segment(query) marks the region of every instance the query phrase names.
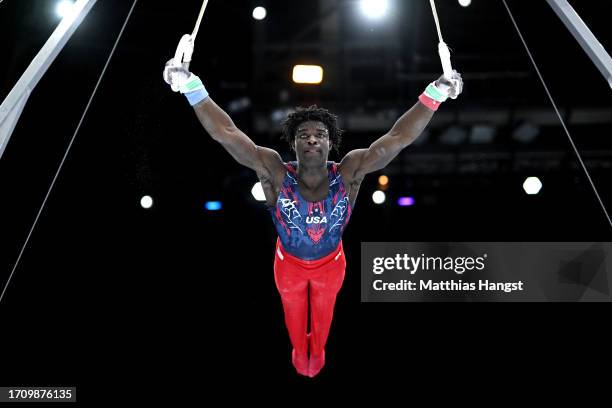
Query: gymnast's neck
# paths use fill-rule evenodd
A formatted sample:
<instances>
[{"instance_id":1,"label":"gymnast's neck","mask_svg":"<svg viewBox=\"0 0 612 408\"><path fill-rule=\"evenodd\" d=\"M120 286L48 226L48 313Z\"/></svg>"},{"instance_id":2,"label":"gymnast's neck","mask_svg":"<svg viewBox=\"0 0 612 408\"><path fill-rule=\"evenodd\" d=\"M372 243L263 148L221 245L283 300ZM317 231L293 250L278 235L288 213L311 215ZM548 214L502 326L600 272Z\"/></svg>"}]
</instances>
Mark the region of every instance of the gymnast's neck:
<instances>
[{"instance_id":1,"label":"gymnast's neck","mask_svg":"<svg viewBox=\"0 0 612 408\"><path fill-rule=\"evenodd\" d=\"M322 163L307 163L297 162L297 174L299 179L304 180L304 179L311 180L317 180L328 176L327 163L326 161Z\"/></svg>"}]
</instances>

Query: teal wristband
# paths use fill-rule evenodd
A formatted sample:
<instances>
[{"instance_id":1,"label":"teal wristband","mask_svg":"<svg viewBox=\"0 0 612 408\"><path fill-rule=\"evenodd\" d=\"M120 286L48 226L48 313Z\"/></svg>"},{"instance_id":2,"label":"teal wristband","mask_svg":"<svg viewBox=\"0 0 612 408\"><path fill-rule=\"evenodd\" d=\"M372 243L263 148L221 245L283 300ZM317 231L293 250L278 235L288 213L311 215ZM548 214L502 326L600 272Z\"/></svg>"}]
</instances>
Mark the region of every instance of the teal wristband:
<instances>
[{"instance_id":1,"label":"teal wristband","mask_svg":"<svg viewBox=\"0 0 612 408\"><path fill-rule=\"evenodd\" d=\"M425 94L432 99L433 99L439 102L444 102L446 101L448 97L439 91L434 85L434 83L430 83L427 87L425 91Z\"/></svg>"}]
</instances>

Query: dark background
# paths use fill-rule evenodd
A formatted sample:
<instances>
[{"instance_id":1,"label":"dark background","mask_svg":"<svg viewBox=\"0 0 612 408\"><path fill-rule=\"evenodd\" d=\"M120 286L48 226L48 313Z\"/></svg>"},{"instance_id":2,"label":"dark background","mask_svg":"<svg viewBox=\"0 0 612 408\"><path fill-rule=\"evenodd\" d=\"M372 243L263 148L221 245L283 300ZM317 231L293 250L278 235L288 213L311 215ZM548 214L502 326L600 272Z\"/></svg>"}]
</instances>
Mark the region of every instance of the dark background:
<instances>
[{"instance_id":1,"label":"dark background","mask_svg":"<svg viewBox=\"0 0 612 408\"><path fill-rule=\"evenodd\" d=\"M566 304L361 304L359 297L359 244L366 241L610 241L612 231L500 0L475 0L467 9L450 0L437 2L443 34L453 51L453 64L464 76L465 90L458 100L445 103L419 141L405 150L383 173L391 178L386 204L377 207L370 198L377 185L378 173L366 178L344 239L348 265L329 340L327 366L315 380L298 377L290 363L290 348L272 272L275 231L264 206L249 195L257 176L233 161L202 129L183 97L170 91L161 76L165 61L171 57L181 34L191 31L200 7L200 1L162 2L139 1L0 307L1 385L77 385L80 400L112 399L111 385L128 399L172 399L179 384L218 393L220 385L257 385L260 393L286 386L309 390L433 376L459 376L471 367L480 378L497 369L540 367L569 375L568 363L608 356L585 339L601 335L606 319L597 304L579 308ZM280 138L278 114L298 105L319 104L339 114L346 132L341 153L368 145L387 131L429 83L440 75L436 33L428 1L394 1L391 15L381 23L364 20L353 1L211 1L198 36L191 70L202 78L211 95L256 143L277 149L286 161L293 157ZM0 163L0 283L5 284L130 7L131 1L99 0L34 91ZM612 90L545 1L511 1L510 6L608 210L612 201L609 179L612 171ZM0 5L3 62L0 66L0 97L5 97L59 22L54 13L55 1L3 1ZM571 2L607 50L612 49L611 4L605 1ZM322 87L292 85L289 70L296 63L320 62L327 71ZM545 186L539 196L526 196L521 187L526 176L539 176ZM512 134L525 123L538 129L534 140L520 143ZM492 129L493 138L479 143L472 138L474 125ZM254 5L266 5L269 17L261 23L250 18ZM406 193L415 197L415 207L397 208L394 199ZM210 199L224 202L221 212L206 212L202 206ZM138 201L145 193L155 198L153 209L143 210ZM128 385L155 391L153 396L127 390ZM231 108L236 100L247 101L247 108ZM568 338L579 338L570 352L566 349ZM448 129L461 136L453 141Z\"/></svg>"}]
</instances>

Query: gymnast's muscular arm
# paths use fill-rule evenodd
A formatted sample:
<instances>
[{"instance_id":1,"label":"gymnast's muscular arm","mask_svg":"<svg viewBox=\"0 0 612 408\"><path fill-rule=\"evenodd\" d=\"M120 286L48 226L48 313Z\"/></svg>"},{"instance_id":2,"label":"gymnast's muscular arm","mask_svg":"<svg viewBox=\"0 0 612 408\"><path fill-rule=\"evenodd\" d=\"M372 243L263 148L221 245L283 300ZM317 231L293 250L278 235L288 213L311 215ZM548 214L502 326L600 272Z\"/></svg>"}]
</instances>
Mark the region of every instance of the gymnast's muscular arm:
<instances>
[{"instance_id":1,"label":"gymnast's muscular arm","mask_svg":"<svg viewBox=\"0 0 612 408\"><path fill-rule=\"evenodd\" d=\"M195 112L200 122L212 138L223 146L237 162L255 171L262 184L267 204L271 206L275 205L285 172L284 164L281 157L275 150L257 145L237 127L227 113L216 104L211 98L207 98L193 106Z\"/></svg>"},{"instance_id":2,"label":"gymnast's muscular arm","mask_svg":"<svg viewBox=\"0 0 612 408\"><path fill-rule=\"evenodd\" d=\"M405 148L418 138L433 117L434 111L421 102L417 102L414 106L399 118L390 131L375 141L366 149L357 149L350 152L342 159L339 168L345 181L351 184L360 184L365 175L384 168ZM449 95L456 97L461 91L462 84L461 77L458 73L455 82L451 83L442 76L437 82L446 84L449 89Z\"/></svg>"},{"instance_id":3,"label":"gymnast's muscular arm","mask_svg":"<svg viewBox=\"0 0 612 408\"><path fill-rule=\"evenodd\" d=\"M238 128L227 114L211 99L200 78L189 71L190 63L194 45L194 38L186 33L181 39L174 57L166 62L163 73L164 80L175 92L179 92L187 97L202 125L214 140L218 142L241 164L254 170L262 182L262 186L269 202L275 199L273 192L277 189L277 181L280 174L284 174L284 165L279 154L274 150L258 146ZM266 188L266 183L270 183L272 190Z\"/></svg>"},{"instance_id":4,"label":"gymnast's muscular arm","mask_svg":"<svg viewBox=\"0 0 612 408\"><path fill-rule=\"evenodd\" d=\"M399 153L402 150L413 142L422 132L426 127L435 113L419 101L414 106L400 117L390 131L375 141L366 149L358 149L350 151L342 160L339 167L345 181L350 183L354 180L362 180L366 174L379 170L387 166Z\"/></svg>"}]
</instances>

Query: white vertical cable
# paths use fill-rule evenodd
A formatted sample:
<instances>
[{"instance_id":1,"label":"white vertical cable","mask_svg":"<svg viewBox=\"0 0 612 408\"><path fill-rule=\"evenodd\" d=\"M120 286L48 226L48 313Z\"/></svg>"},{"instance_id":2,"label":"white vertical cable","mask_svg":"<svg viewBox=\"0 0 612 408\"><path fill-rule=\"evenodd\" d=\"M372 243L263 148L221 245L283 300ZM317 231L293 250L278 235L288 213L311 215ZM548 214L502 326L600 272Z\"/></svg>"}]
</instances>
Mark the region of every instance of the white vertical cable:
<instances>
[{"instance_id":1,"label":"white vertical cable","mask_svg":"<svg viewBox=\"0 0 612 408\"><path fill-rule=\"evenodd\" d=\"M435 22L439 39L439 42L442 43L444 42L442 36L439 20L436 7L435 2L434 0L430 0L431 7L432 9Z\"/></svg>"},{"instance_id":2,"label":"white vertical cable","mask_svg":"<svg viewBox=\"0 0 612 408\"><path fill-rule=\"evenodd\" d=\"M192 35L193 40L195 43L195 39L198 33L201 22L208 3L208 0L204 0L195 26Z\"/></svg>"},{"instance_id":3,"label":"white vertical cable","mask_svg":"<svg viewBox=\"0 0 612 408\"><path fill-rule=\"evenodd\" d=\"M556 113L568 138L570 143L589 182L603 211L606 218L612 228L612 222L604 204L592 179L587 168L584 163L569 131L562 117L541 73L523 36L521 31L516 22L512 13L505 0L502 0L508 12L514 26L524 46L531 61Z\"/></svg>"}]
</instances>

